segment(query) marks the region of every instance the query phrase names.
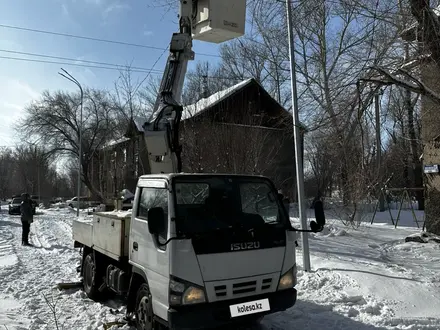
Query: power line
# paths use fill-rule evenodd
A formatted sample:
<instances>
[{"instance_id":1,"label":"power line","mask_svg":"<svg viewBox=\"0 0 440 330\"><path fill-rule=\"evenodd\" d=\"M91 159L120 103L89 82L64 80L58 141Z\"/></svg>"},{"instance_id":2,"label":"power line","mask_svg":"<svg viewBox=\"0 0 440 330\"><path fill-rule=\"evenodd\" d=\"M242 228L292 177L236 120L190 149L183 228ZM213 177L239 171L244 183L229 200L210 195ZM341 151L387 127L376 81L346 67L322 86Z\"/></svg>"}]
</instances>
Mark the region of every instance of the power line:
<instances>
[{"instance_id":1,"label":"power line","mask_svg":"<svg viewBox=\"0 0 440 330\"><path fill-rule=\"evenodd\" d=\"M0 49L0 52L2 52L19 55L33 56L38 57L56 59L71 61L88 63L93 64L109 66L115 67L119 69L122 67L130 67L130 69L141 70L148 72L150 69L143 67L130 66L126 65L110 63L106 62L99 62L87 60L82 60L66 57L62 57L43 54L31 53L27 52L23 52L11 50Z\"/></svg>"},{"instance_id":2,"label":"power line","mask_svg":"<svg viewBox=\"0 0 440 330\"><path fill-rule=\"evenodd\" d=\"M43 60L32 59L15 57L9 56L0 56L0 60L1 59L31 62L41 63L52 64L62 65L73 66L90 68L99 69L105 69L110 70L119 71L122 70L114 67L97 66L93 65L92 65L73 63L55 61ZM130 70L133 72L143 73L148 72L148 68L144 70ZM154 73L158 74L161 72L156 72Z\"/></svg>"},{"instance_id":3,"label":"power line","mask_svg":"<svg viewBox=\"0 0 440 330\"><path fill-rule=\"evenodd\" d=\"M46 60L40 60L36 59L24 58L9 56L0 56L0 59L40 63L49 64L62 65L91 68L96 69L104 69L108 70L121 71L121 68L111 67L107 67L103 66L74 63ZM142 80L141 85L151 74L158 75L162 75L163 71L158 69L154 69L154 67L166 51L166 48L159 57L154 64L152 68L147 68L132 70L130 72L141 73L147 73L147 77ZM225 76L213 75L209 75L207 79L230 80L245 80L253 77L243 77L237 78ZM196 74L188 71L187 76L195 76ZM269 77L265 80L275 81L275 79Z\"/></svg>"},{"instance_id":4,"label":"power line","mask_svg":"<svg viewBox=\"0 0 440 330\"><path fill-rule=\"evenodd\" d=\"M164 50L153 64L153 65L150 71L143 79L143 80L139 82L139 83L136 87L133 93L133 94L137 93L138 90L141 86L148 78L151 74L154 69L155 66L159 61L165 53L167 49L164 49ZM122 108L125 108L128 104L130 101L130 99L128 99Z\"/></svg>"},{"instance_id":5,"label":"power line","mask_svg":"<svg viewBox=\"0 0 440 330\"><path fill-rule=\"evenodd\" d=\"M44 30L35 29L9 25L1 24L0 23L0 27L5 28L19 30L36 33L52 35L67 37L105 43L116 44L134 47L151 49L156 50L167 50L167 48L158 47L154 46L140 44L132 43L121 41L106 39L91 37L71 34L56 32ZM215 54L201 53L196 54L201 56L216 57L221 57Z\"/></svg>"}]
</instances>

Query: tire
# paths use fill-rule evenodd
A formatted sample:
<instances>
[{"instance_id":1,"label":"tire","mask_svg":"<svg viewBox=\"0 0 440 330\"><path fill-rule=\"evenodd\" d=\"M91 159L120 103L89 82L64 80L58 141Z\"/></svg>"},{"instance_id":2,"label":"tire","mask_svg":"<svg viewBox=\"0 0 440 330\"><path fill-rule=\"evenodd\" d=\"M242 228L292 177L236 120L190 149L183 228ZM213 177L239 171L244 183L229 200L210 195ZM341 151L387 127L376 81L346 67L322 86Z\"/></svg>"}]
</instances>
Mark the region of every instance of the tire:
<instances>
[{"instance_id":1,"label":"tire","mask_svg":"<svg viewBox=\"0 0 440 330\"><path fill-rule=\"evenodd\" d=\"M83 265L83 269L82 273L83 279L83 287L84 291L91 300L98 301L101 297L101 293L100 295L99 289L101 282L97 275L95 261L92 253L90 253L84 258Z\"/></svg>"},{"instance_id":2,"label":"tire","mask_svg":"<svg viewBox=\"0 0 440 330\"><path fill-rule=\"evenodd\" d=\"M152 304L152 297L149 288L147 284L143 283L139 288L137 292L135 306L135 310L136 330L157 330L157 327L154 321L154 314Z\"/></svg>"}]
</instances>

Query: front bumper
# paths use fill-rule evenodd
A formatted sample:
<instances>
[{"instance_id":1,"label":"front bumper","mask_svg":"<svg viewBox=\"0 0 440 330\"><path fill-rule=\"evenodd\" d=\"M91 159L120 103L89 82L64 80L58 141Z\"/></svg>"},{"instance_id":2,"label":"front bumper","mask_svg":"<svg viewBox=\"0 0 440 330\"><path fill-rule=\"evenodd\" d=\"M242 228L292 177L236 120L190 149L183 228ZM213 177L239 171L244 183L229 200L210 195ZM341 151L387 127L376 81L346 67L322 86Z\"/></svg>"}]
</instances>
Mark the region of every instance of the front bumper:
<instances>
[{"instance_id":1,"label":"front bumper","mask_svg":"<svg viewBox=\"0 0 440 330\"><path fill-rule=\"evenodd\" d=\"M248 297L226 301L217 302L190 306L184 306L174 309L169 309L168 314L168 325L170 329L178 330L195 329L201 329L214 328L230 324L251 321L261 317L265 315L286 310L295 304L297 297L297 291L294 289L290 289L262 295ZM231 317L229 306L241 303L249 302L265 298L269 298L270 311L258 313L247 316L235 317Z\"/></svg>"}]
</instances>

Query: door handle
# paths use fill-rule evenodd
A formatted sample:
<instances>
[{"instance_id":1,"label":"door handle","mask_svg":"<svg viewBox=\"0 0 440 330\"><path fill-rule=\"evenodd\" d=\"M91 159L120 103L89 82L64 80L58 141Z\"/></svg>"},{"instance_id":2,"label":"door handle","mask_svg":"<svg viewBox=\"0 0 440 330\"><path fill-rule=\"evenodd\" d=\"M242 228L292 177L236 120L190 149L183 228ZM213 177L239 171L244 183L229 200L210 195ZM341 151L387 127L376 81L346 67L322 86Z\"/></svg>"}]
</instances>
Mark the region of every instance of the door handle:
<instances>
[{"instance_id":1,"label":"door handle","mask_svg":"<svg viewBox=\"0 0 440 330\"><path fill-rule=\"evenodd\" d=\"M138 243L137 242L133 242L133 248L136 252L138 249Z\"/></svg>"}]
</instances>

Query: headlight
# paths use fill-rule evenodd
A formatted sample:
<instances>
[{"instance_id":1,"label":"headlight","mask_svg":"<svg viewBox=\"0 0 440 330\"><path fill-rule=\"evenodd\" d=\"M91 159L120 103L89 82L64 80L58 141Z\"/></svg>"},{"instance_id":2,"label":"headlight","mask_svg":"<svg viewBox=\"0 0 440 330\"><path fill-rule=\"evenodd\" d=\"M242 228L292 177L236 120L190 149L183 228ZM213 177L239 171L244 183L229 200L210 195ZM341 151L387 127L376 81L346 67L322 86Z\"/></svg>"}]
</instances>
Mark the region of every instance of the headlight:
<instances>
[{"instance_id":1,"label":"headlight","mask_svg":"<svg viewBox=\"0 0 440 330\"><path fill-rule=\"evenodd\" d=\"M278 290L282 290L289 289L293 288L296 284L296 276L297 272L296 263L292 268L283 275L281 277L279 281L278 288Z\"/></svg>"},{"instance_id":2,"label":"headlight","mask_svg":"<svg viewBox=\"0 0 440 330\"><path fill-rule=\"evenodd\" d=\"M174 277L170 279L169 288L169 299L170 305L174 306L179 305L190 305L195 304L202 303L206 302L206 297L205 293L204 288L200 287L196 285Z\"/></svg>"}]
</instances>

